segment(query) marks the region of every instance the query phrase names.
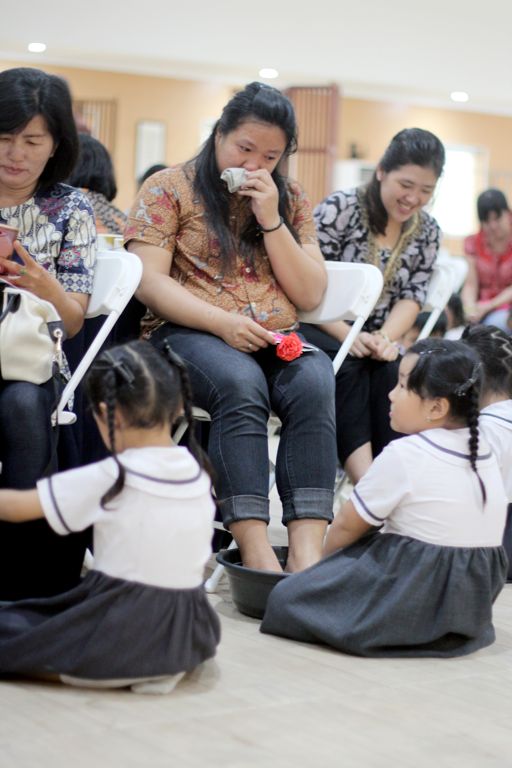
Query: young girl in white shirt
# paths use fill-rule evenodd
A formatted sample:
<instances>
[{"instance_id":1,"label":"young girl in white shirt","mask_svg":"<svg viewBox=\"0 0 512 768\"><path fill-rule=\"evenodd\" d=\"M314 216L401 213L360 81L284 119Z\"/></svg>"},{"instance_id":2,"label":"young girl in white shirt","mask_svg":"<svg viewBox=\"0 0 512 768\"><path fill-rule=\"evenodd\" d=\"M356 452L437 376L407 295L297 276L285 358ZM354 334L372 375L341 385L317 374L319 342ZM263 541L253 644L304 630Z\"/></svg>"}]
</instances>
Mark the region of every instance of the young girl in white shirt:
<instances>
[{"instance_id":1,"label":"young girl in white shirt","mask_svg":"<svg viewBox=\"0 0 512 768\"><path fill-rule=\"evenodd\" d=\"M479 354L484 370L484 381L480 401L480 427L497 458L503 479L509 503L503 543L508 555L509 563L507 581L512 581L512 338L496 326L473 325L465 328L462 339Z\"/></svg>"},{"instance_id":2,"label":"young girl in white shirt","mask_svg":"<svg viewBox=\"0 0 512 768\"><path fill-rule=\"evenodd\" d=\"M261 630L302 641L324 643L344 652L366 656L454 656L466 654L493 643L495 636L492 621L492 605L503 585L507 568L506 554L501 546L507 501L497 461L478 431L478 405L482 374L477 354L462 342L428 338L413 345L401 361L397 386L389 393L391 428L408 435L389 444L361 480L327 532L323 561L300 573L288 576L271 591Z\"/></svg>"},{"instance_id":3,"label":"young girl in white shirt","mask_svg":"<svg viewBox=\"0 0 512 768\"><path fill-rule=\"evenodd\" d=\"M0 604L0 674L18 674L56 678L69 684L109 687L129 686L137 692L170 692L182 675L215 654L219 638L219 621L208 602L203 586L203 569L211 553L212 524L215 511L209 476L187 448L173 445L170 435L172 423L182 414L191 419L190 390L184 365L166 344L159 352L147 342L137 341L105 351L96 359L86 380L86 388L100 433L112 456L103 461L39 480L36 489L24 491L0 490L0 518L14 523L44 517L56 532L63 535L93 525L94 565L76 588L51 598L33 599Z\"/></svg>"}]
</instances>

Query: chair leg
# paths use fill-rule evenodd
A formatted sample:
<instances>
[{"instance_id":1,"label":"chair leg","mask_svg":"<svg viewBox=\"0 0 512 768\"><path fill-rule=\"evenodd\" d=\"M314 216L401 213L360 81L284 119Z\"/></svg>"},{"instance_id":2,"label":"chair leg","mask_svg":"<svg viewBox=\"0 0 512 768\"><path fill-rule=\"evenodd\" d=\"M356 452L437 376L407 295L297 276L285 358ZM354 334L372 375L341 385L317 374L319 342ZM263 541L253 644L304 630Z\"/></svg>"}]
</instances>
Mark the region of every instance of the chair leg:
<instances>
[{"instance_id":1,"label":"chair leg","mask_svg":"<svg viewBox=\"0 0 512 768\"><path fill-rule=\"evenodd\" d=\"M206 580L205 585L205 589L207 593L214 593L217 588L224 571L224 566L218 563L210 577L210 578ZM234 549L237 545L235 539L232 539L227 549Z\"/></svg>"}]
</instances>

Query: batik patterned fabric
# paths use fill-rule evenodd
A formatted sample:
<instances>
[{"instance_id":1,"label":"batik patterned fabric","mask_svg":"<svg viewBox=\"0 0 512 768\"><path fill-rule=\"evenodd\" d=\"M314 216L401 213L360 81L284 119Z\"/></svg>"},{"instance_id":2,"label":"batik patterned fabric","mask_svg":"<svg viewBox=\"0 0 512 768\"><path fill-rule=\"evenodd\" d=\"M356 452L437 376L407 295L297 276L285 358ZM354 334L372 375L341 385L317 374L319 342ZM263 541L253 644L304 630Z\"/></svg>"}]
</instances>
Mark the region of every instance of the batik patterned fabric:
<instances>
[{"instance_id":1,"label":"batik patterned fabric","mask_svg":"<svg viewBox=\"0 0 512 768\"><path fill-rule=\"evenodd\" d=\"M96 228L98 233L115 234L122 234L126 224L127 218L126 214L111 203L103 194L91 190L83 189L92 206L94 212L96 223Z\"/></svg>"},{"instance_id":2,"label":"batik patterned fabric","mask_svg":"<svg viewBox=\"0 0 512 768\"><path fill-rule=\"evenodd\" d=\"M377 256L377 265L385 275L389 260L393 257L393 249L377 247L368 225L368 217L362 190L336 191L315 208L314 215L320 247L326 260L362 263L374 263L373 255ZM423 210L418 215L417 225L402 239L400 257L372 313L364 326L364 330L372 331L381 327L395 303L403 299L414 300L421 308L425 302L428 287L440 242L440 228L436 221Z\"/></svg>"},{"instance_id":3,"label":"batik patterned fabric","mask_svg":"<svg viewBox=\"0 0 512 768\"><path fill-rule=\"evenodd\" d=\"M230 221L234 244L240 248L234 255L234 266L232 270L223 269L218 240L207 224L204 206L194 193L193 186L194 171L190 164L184 164L156 173L145 182L131 210L125 232L125 242L134 239L158 246L172 253L171 277L199 298L228 312L249 316L266 328L273 331L293 329L297 322L297 311L275 278L262 238L254 248L246 248L244 254L239 246L241 236L252 217L250 201L235 194L230 197ZM289 181L287 185L290 220L298 235L302 245L317 244L310 203L298 183ZM150 334L166 321L153 317L146 326L146 336Z\"/></svg>"},{"instance_id":4,"label":"batik patterned fabric","mask_svg":"<svg viewBox=\"0 0 512 768\"><path fill-rule=\"evenodd\" d=\"M64 184L57 184L43 194L37 194L22 204L15 206L0 208L0 222L18 228L20 242L33 258L59 280L66 291L80 293L91 294L92 290L94 264L96 252L96 233L94 215L91 205L83 193L77 189Z\"/></svg>"}]
</instances>

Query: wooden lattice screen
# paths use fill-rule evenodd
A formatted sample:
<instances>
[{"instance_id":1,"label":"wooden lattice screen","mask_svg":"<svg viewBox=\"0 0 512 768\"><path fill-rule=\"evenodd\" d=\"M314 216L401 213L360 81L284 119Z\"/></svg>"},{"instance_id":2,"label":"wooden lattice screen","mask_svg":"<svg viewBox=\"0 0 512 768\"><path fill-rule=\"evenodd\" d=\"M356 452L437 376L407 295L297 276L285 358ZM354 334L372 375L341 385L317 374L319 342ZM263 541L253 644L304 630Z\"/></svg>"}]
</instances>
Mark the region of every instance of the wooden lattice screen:
<instances>
[{"instance_id":1,"label":"wooden lattice screen","mask_svg":"<svg viewBox=\"0 0 512 768\"><path fill-rule=\"evenodd\" d=\"M298 152L289 159L289 174L303 185L313 206L319 202L332 191L334 164L337 157L337 142L340 95L338 85L317 87L292 87L284 91L294 106L299 130Z\"/></svg>"},{"instance_id":2,"label":"wooden lattice screen","mask_svg":"<svg viewBox=\"0 0 512 768\"><path fill-rule=\"evenodd\" d=\"M112 154L114 150L115 138L116 104L115 100L73 100L73 107L75 118L80 129L89 131L93 137L99 140L109 151Z\"/></svg>"}]
</instances>

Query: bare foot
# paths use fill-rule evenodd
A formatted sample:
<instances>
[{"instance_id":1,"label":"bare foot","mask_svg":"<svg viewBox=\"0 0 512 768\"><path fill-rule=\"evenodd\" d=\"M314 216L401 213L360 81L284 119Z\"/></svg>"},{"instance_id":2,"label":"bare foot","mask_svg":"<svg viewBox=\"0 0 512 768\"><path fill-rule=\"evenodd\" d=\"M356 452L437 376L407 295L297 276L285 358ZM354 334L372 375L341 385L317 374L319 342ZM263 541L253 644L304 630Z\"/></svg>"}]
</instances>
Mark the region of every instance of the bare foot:
<instances>
[{"instance_id":1,"label":"bare foot","mask_svg":"<svg viewBox=\"0 0 512 768\"><path fill-rule=\"evenodd\" d=\"M266 522L259 520L246 520L233 523L230 527L230 532L235 539L240 550L243 566L257 570L263 570L281 572L282 568L273 549L270 544L267 537L267 526Z\"/></svg>"},{"instance_id":2,"label":"bare foot","mask_svg":"<svg viewBox=\"0 0 512 768\"><path fill-rule=\"evenodd\" d=\"M327 526L327 522L323 520L309 519L292 520L288 525L289 549L287 562L285 570L291 573L298 572L303 570L318 562L322 556L323 543Z\"/></svg>"}]
</instances>

